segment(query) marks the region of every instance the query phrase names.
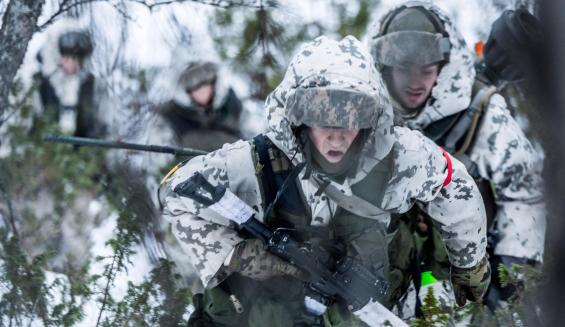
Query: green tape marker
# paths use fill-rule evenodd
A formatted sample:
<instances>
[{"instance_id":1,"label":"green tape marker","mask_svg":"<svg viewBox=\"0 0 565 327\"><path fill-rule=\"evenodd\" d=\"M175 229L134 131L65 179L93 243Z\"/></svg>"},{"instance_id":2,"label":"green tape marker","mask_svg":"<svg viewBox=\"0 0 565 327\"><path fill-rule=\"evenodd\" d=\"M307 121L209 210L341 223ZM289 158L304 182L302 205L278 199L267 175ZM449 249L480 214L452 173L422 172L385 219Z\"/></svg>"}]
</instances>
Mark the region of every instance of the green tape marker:
<instances>
[{"instance_id":1,"label":"green tape marker","mask_svg":"<svg viewBox=\"0 0 565 327\"><path fill-rule=\"evenodd\" d=\"M427 272L422 272L421 277L421 286L424 286L432 284L438 282L438 280L433 276L431 271L425 271Z\"/></svg>"}]
</instances>

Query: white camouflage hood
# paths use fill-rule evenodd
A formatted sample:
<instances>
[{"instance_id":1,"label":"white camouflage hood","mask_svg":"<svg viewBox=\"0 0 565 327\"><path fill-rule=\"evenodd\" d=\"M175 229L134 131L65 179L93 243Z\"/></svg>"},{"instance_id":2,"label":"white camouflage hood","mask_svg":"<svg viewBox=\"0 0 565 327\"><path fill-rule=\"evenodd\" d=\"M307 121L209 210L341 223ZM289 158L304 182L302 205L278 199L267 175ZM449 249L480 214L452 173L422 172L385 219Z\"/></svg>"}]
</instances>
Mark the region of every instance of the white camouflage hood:
<instances>
[{"instance_id":1,"label":"white camouflage hood","mask_svg":"<svg viewBox=\"0 0 565 327\"><path fill-rule=\"evenodd\" d=\"M322 90L342 90L371 97L375 105L373 109L376 113L370 124L371 130L360 156L358 170L354 180L360 180L369 172L371 168L389 153L395 141L393 133L393 111L385 85L379 73L376 69L368 50L362 43L352 36L348 36L338 42L323 36L305 44L292 59L282 82L268 97L266 101L266 108L268 112L268 136L275 145L297 164L305 160L297 140L293 132L286 101L293 96L299 88L314 88ZM316 106L312 105L308 110L321 110Z\"/></svg>"},{"instance_id":2,"label":"white camouflage hood","mask_svg":"<svg viewBox=\"0 0 565 327\"><path fill-rule=\"evenodd\" d=\"M379 36L382 20L394 11L401 7L423 7L433 12L443 21L445 29L449 36L451 47L449 58L449 62L443 66L438 77L437 84L433 87L431 95L427 101L424 108L418 116L405 121L406 126L415 129L420 129L424 128L431 123L466 109L470 104L475 74L473 54L467 46L464 39L455 26L443 11L431 3L419 1L411 1L393 8L384 15L369 29L368 38L369 45L372 49L376 40Z\"/></svg>"}]
</instances>

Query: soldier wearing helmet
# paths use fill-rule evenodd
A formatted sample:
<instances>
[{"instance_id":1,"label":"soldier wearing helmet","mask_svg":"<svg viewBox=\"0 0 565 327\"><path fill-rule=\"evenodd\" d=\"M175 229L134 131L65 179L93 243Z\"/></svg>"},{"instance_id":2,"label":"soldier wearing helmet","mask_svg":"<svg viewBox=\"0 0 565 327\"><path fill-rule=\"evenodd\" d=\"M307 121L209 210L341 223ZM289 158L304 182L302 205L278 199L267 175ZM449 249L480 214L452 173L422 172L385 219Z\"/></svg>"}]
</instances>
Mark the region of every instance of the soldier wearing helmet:
<instances>
[{"instance_id":1,"label":"soldier wearing helmet","mask_svg":"<svg viewBox=\"0 0 565 327\"><path fill-rule=\"evenodd\" d=\"M47 33L47 38L37 57L41 70L33 77L38 84L40 115L48 120L57 122L63 131L79 136L98 136L102 131L95 114L94 96L95 80L93 75L87 70L87 63L93 50L93 43L89 33L83 28L79 27L78 22L71 20L63 20L52 26Z\"/></svg>"},{"instance_id":2,"label":"soldier wearing helmet","mask_svg":"<svg viewBox=\"0 0 565 327\"><path fill-rule=\"evenodd\" d=\"M534 264L541 262L543 257L546 220L545 204L542 192L542 178L537 165L538 158L533 147L507 109L504 99L492 88L475 79L474 58L454 25L444 13L435 6L427 2L411 1L389 11L369 31L369 44L378 69L382 72L387 87L393 99L396 123L422 132L464 163L467 169L481 190L489 220L489 250L493 264L525 263ZM450 269L441 269L441 264L447 261L435 229L431 226L429 218L418 214L417 235L432 243L432 249L421 255L431 257L429 265L436 276L448 278ZM501 291L500 284L492 283L499 288L491 288L489 295ZM498 281L498 269L493 269L493 280ZM459 292L455 289L456 298Z\"/></svg>"},{"instance_id":3,"label":"soldier wearing helmet","mask_svg":"<svg viewBox=\"0 0 565 327\"><path fill-rule=\"evenodd\" d=\"M360 262L376 275L390 280L389 297L383 304L389 307L396 301L405 285L395 277L398 267L388 267L388 256L398 244L411 247L398 238L407 236L395 214L405 212L415 205L421 206L438 224L447 247L450 261L457 268L466 271L479 269L484 274L481 285L471 284L463 278L453 280L466 291L467 298L474 301L480 298L489 281L489 267L485 255L485 213L478 189L461 164L419 133L393 126L392 108L387 91L367 49L353 37L349 36L338 42L322 36L304 45L290 63L283 81L267 98L269 130L250 141L239 141L178 166L166 177L161 187L164 216L173 226L174 233L194 266L205 288L204 295L195 299L198 320L228 326L323 326L324 319L335 326L369 325L357 320L372 313L370 304L353 314L340 303L329 303L326 313L315 312L305 301L304 272L267 251L261 242L241 233L224 217L172 190L198 171L213 185L224 185L255 210L255 217L271 227L288 229L296 239L321 245L337 256L348 256ZM266 209L272 203L274 208L265 215Z\"/></svg>"},{"instance_id":4,"label":"soldier wearing helmet","mask_svg":"<svg viewBox=\"0 0 565 327\"><path fill-rule=\"evenodd\" d=\"M165 120L172 129L177 143L181 145L210 151L219 148L225 143L236 141L241 136L240 117L242 110L242 104L232 88L227 85L223 75L216 63L205 61L195 61L190 63L181 71L176 83L176 90L173 100L158 106L157 111Z\"/></svg>"}]
</instances>

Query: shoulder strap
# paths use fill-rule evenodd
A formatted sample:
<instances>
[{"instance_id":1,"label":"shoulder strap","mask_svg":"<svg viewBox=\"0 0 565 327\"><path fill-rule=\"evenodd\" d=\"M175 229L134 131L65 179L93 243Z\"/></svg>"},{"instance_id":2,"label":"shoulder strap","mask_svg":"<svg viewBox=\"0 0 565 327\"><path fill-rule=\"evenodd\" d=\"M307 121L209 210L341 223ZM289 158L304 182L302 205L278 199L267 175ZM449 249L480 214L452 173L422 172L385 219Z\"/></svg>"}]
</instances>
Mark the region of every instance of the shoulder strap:
<instances>
[{"instance_id":1,"label":"shoulder strap","mask_svg":"<svg viewBox=\"0 0 565 327\"><path fill-rule=\"evenodd\" d=\"M466 136L460 148L456 150L455 155L457 157L462 155L466 153L469 148L477 130L479 123L480 118L483 112L485 111L492 96L497 90L495 86L483 86L472 99L470 106L466 111L466 115L462 119L467 128Z\"/></svg>"},{"instance_id":2,"label":"shoulder strap","mask_svg":"<svg viewBox=\"0 0 565 327\"><path fill-rule=\"evenodd\" d=\"M264 195L264 205L266 206L274 200L277 190L276 182L275 182L273 169L269 155L270 140L263 134L259 134L253 138L253 143L255 147L255 151L259 161L261 172L260 176L261 180L262 187Z\"/></svg>"},{"instance_id":3,"label":"shoulder strap","mask_svg":"<svg viewBox=\"0 0 565 327\"><path fill-rule=\"evenodd\" d=\"M487 109L491 96L497 91L496 87L488 84L478 78L474 82L472 89L471 102L468 108L462 111L437 121L431 124L423 130L424 134L446 150L457 157L466 153L470 146L473 140L479 124L482 113Z\"/></svg>"},{"instance_id":4,"label":"shoulder strap","mask_svg":"<svg viewBox=\"0 0 565 327\"><path fill-rule=\"evenodd\" d=\"M252 140L255 152L256 172L260 185L264 210L264 216L269 220L269 215L276 206L276 212L292 220L291 224L296 225L309 225L311 220L309 207L307 207L297 182L297 177L300 172L305 167L305 163L293 166L288 158L264 135L260 134Z\"/></svg>"}]
</instances>

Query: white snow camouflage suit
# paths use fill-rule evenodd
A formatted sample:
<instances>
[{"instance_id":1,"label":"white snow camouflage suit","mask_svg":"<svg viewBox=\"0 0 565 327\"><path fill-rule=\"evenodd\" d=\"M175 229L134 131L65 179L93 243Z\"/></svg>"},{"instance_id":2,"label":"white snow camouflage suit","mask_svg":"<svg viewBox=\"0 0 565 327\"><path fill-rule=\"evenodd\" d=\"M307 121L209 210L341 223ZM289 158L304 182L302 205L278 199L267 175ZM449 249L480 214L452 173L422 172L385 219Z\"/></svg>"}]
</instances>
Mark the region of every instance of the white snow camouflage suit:
<instances>
[{"instance_id":1,"label":"white snow camouflage suit","mask_svg":"<svg viewBox=\"0 0 565 327\"><path fill-rule=\"evenodd\" d=\"M529 259L539 262L543 260L546 224L546 212L541 174L537 155L534 148L510 113L503 97L495 93L491 98L475 136L474 142L467 153L481 179L489 181L494 187L496 209L494 231L498 240L494 249L494 254ZM471 102L473 84L475 79L474 58L463 38L449 18L436 6L422 1L411 1L390 10L382 16L381 20L399 8L403 6L420 6L435 13L443 22L451 44L449 60L441 69L436 84L432 90L431 95L418 115L414 117L401 116L398 112L396 119L399 124L415 130L422 130L441 119L458 113L468 108ZM369 47L373 50L379 37L381 21L378 21L368 32Z\"/></svg>"},{"instance_id":2,"label":"white snow camouflage suit","mask_svg":"<svg viewBox=\"0 0 565 327\"><path fill-rule=\"evenodd\" d=\"M443 236L451 263L459 267L474 267L485 256L486 242L486 219L481 197L476 186L462 164L454 158L451 183L442 186L448 177L447 161L440 148L421 134L402 127L393 127L393 111L387 91L367 49L350 35L339 42L322 37L304 45L290 63L283 81L268 97L266 103L269 126L266 136L294 167L306 160L300 143L293 132L293 121L302 120L314 128L317 120L326 126L339 126L351 128L366 128L369 132L356 164L356 169L341 185L317 170L312 171L309 177L305 178L306 169L299 174L296 184L309 216L309 224L313 227L331 226L340 222L361 221L375 225L375 220L365 218L337 205L335 192L330 196L328 189L338 190L339 197L346 200L362 186L369 190L355 195L362 197L383 211L385 224L390 223L392 213L403 213L417 203L434 219ZM224 185L255 210L257 219L264 222L263 212L268 204L264 203L259 175L261 167L257 165L253 143L241 140L204 156L197 157L182 165L166 178L163 185L164 216L172 225L175 234L196 269L205 287L215 289L231 278L222 273L224 267L235 247L244 240L226 219L188 198L179 196L171 190L197 172L202 173L210 183ZM386 253L385 227L368 229L368 239ZM288 104L305 105L303 118L289 115ZM364 111L360 104L370 104L375 110ZM332 94L348 94L343 102ZM324 192L319 192L320 184L329 183ZM300 99L299 94L317 96ZM385 178L371 180L379 174ZM363 253L363 248L357 248L357 253ZM379 262L380 266L386 266L387 262Z\"/></svg>"}]
</instances>

